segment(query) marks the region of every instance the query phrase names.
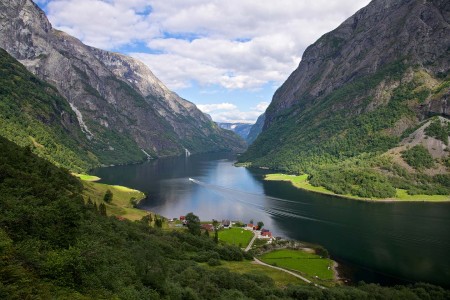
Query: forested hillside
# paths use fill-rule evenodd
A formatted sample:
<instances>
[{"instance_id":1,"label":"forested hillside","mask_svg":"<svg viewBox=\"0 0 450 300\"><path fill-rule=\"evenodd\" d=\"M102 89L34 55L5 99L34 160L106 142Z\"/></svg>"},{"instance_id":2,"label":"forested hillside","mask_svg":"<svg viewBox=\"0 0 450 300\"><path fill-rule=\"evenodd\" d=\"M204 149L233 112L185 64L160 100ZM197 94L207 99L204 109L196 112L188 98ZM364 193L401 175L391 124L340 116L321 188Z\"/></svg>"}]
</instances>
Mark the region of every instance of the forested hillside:
<instances>
[{"instance_id":1,"label":"forested hillside","mask_svg":"<svg viewBox=\"0 0 450 300\"><path fill-rule=\"evenodd\" d=\"M263 131L240 160L259 166L296 173L308 173L312 184L324 186L339 194L352 194L357 196L386 198L395 196L396 188L407 189L409 193L440 194L450 194L448 163L448 129L439 130L439 140L432 144L421 141L427 151L435 152L427 168L411 169L400 160L384 153L404 143L404 139L437 114L448 121L449 115L450 74L449 70L450 54L450 10L447 1L386 0L375 0L337 28L323 36L306 50L299 66L276 92L267 111ZM430 132L426 138L438 140Z\"/></svg>"},{"instance_id":2,"label":"forested hillside","mask_svg":"<svg viewBox=\"0 0 450 300\"><path fill-rule=\"evenodd\" d=\"M450 299L450 293L436 286L422 284L406 287L385 288L374 285L361 285L355 288L341 287L324 290L311 286L291 286L285 289L276 288L272 280L263 274L237 274L220 267L210 267L204 263L212 260L216 263L218 259L239 261L250 257L237 248L214 243L213 238L176 231L166 231L150 227L146 219L137 222L123 221L105 215L89 202L85 203L81 195L83 186L77 179L65 171L34 155L29 148L21 148L0 136L0 299L213 299L388 299Z\"/></svg>"},{"instance_id":3,"label":"forested hillside","mask_svg":"<svg viewBox=\"0 0 450 300\"><path fill-rule=\"evenodd\" d=\"M87 139L81 130L76 116L70 107L68 102L62 97L54 87L44 82L33 75L21 64L13 58L4 50L0 48L0 135L22 146L30 146L33 152L59 166L64 166L76 171L88 168L98 164L98 158L87 149Z\"/></svg>"}]
</instances>

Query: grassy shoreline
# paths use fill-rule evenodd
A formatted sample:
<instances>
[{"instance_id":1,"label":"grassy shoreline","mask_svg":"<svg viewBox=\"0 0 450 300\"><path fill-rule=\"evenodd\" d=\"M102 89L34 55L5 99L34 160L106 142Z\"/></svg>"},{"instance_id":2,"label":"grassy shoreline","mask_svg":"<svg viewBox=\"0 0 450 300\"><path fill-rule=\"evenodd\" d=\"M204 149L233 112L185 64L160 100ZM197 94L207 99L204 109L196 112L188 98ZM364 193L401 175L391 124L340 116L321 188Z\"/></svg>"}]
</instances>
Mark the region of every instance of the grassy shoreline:
<instances>
[{"instance_id":1,"label":"grassy shoreline","mask_svg":"<svg viewBox=\"0 0 450 300\"><path fill-rule=\"evenodd\" d=\"M146 198L146 196L143 192L126 187L117 185L111 185L94 182L100 180L100 177L82 174L72 174L81 179L84 187L83 196L86 202L90 198L92 202L96 203L98 206L102 203L105 204L107 213L109 215L120 217L133 221L138 220L150 213L150 212L133 207L132 198L137 205L142 200ZM107 190L111 191L113 195L113 200L109 203L104 202L104 196Z\"/></svg>"},{"instance_id":2,"label":"grassy shoreline","mask_svg":"<svg viewBox=\"0 0 450 300\"><path fill-rule=\"evenodd\" d=\"M411 195L407 194L406 190L397 189L396 197L392 198L385 199L377 198L365 198L352 195L345 195L337 194L322 187L318 187L311 185L307 179L308 175L307 174L299 175L293 175L281 174L269 174L265 176L264 180L271 181L286 181L291 183L294 187L308 191L323 194L349 199L362 201L377 202L450 202L450 196L444 195Z\"/></svg>"}]
</instances>

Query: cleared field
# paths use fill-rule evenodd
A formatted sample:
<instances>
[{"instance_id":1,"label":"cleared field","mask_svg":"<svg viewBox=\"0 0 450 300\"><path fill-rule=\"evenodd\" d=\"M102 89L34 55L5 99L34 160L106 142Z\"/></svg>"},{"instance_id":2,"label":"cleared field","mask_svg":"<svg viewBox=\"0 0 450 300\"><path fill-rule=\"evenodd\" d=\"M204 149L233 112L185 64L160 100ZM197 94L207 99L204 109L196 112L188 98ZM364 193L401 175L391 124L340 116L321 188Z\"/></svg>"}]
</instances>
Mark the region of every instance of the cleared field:
<instances>
[{"instance_id":1,"label":"cleared field","mask_svg":"<svg viewBox=\"0 0 450 300\"><path fill-rule=\"evenodd\" d=\"M218 236L219 234L219 241L222 241L228 244L230 244L238 246L242 248L245 248L250 242L253 236L253 234L251 231L242 229L243 228L231 228L227 229L224 229L219 231Z\"/></svg>"},{"instance_id":2,"label":"cleared field","mask_svg":"<svg viewBox=\"0 0 450 300\"><path fill-rule=\"evenodd\" d=\"M100 177L85 174L81 174L73 173L71 174L79 178L84 181L97 181L101 179L102 178L98 178Z\"/></svg>"},{"instance_id":3,"label":"cleared field","mask_svg":"<svg viewBox=\"0 0 450 300\"><path fill-rule=\"evenodd\" d=\"M222 261L222 265L220 266L228 269L233 272L236 272L242 274L263 274L268 276L274 280L276 286L280 287L284 287L290 284L301 285L307 285L307 283L298 278L284 272L257 264L252 261L245 260L240 262L234 262Z\"/></svg>"},{"instance_id":4,"label":"cleared field","mask_svg":"<svg viewBox=\"0 0 450 300\"><path fill-rule=\"evenodd\" d=\"M317 277L322 280L334 280L334 273L332 268L333 262L331 259L321 257L315 254L299 250L282 249L266 253L259 257L260 260L266 263L287 269L297 271L313 279Z\"/></svg>"},{"instance_id":5,"label":"cleared field","mask_svg":"<svg viewBox=\"0 0 450 300\"><path fill-rule=\"evenodd\" d=\"M295 187L309 191L351 199L359 200L382 201L400 201L398 202L406 201L422 201L441 202L450 201L450 196L446 195L411 195L407 194L406 190L396 189L396 197L387 199L367 198L358 197L353 195L345 195L337 194L323 187L316 187L311 185L307 179L308 175L307 174L299 175L299 176L283 174L269 174L265 176L265 180L272 181L287 181L292 183Z\"/></svg>"},{"instance_id":6,"label":"cleared field","mask_svg":"<svg viewBox=\"0 0 450 300\"><path fill-rule=\"evenodd\" d=\"M139 191L120 186L115 186L87 181L83 181L84 188L83 195L86 201L90 197L92 201L98 204L105 203L107 210L108 215L120 216L132 220L139 220L149 212L134 208L131 203L131 199L135 198L137 202L145 198L145 194ZM105 194L108 189L113 193L113 199L111 203L106 203L103 200Z\"/></svg>"}]
</instances>

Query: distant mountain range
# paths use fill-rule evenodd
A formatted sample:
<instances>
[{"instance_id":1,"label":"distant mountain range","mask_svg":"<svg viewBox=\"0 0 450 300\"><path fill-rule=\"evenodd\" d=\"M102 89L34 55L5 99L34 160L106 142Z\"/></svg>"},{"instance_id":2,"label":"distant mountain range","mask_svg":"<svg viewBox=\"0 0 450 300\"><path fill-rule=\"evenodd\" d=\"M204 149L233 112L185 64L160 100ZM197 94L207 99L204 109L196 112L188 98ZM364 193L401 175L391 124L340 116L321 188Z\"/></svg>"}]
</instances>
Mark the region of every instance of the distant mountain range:
<instances>
[{"instance_id":1,"label":"distant mountain range","mask_svg":"<svg viewBox=\"0 0 450 300\"><path fill-rule=\"evenodd\" d=\"M217 122L218 126L224 129L233 131L246 141L249 146L254 141L261 132L264 124L265 115L263 113L257 120L255 124L239 123L225 123Z\"/></svg>"},{"instance_id":2,"label":"distant mountain range","mask_svg":"<svg viewBox=\"0 0 450 300\"><path fill-rule=\"evenodd\" d=\"M262 133L240 159L253 165L297 173L308 173L312 183L324 186L340 194L353 194L361 196L387 197L395 195L395 189L406 189L410 193L450 193L449 128L447 121L450 115L450 2L441 0L422 1L416 0L374 0L334 30L324 35L305 51L298 67L275 93L272 101L266 112ZM432 165L421 165L427 159L431 159ZM399 151L392 151L403 145L410 145ZM416 146L413 154L407 151ZM422 128L425 123L430 129Z\"/></svg>"},{"instance_id":3,"label":"distant mountain range","mask_svg":"<svg viewBox=\"0 0 450 300\"><path fill-rule=\"evenodd\" d=\"M253 124L243 123L221 123L219 122L217 123L219 127L224 129L233 131L234 132L239 135L239 136L245 140L246 140L251 128L252 128Z\"/></svg>"},{"instance_id":4,"label":"distant mountain range","mask_svg":"<svg viewBox=\"0 0 450 300\"><path fill-rule=\"evenodd\" d=\"M13 111L24 107L24 102L8 108L17 117L28 119L36 130L14 123L14 130L19 132L20 138L1 130L0 134L4 135L16 142L30 145L35 152L54 156L55 152L50 149L71 149L71 167L80 167L126 163L157 157L183 154L187 148L191 153L215 151L242 151L246 144L235 134L220 128L193 104L168 89L143 63L130 57L86 46L77 39L52 27L42 10L30 0L0 1L0 46L37 78L30 76L18 66L9 70L1 69L2 77L7 72L11 77L19 68L23 80L34 78L32 83L25 88L24 93L33 93L32 89L39 85L41 89L50 91L59 104L55 107L49 102L35 103L36 99L30 99L25 110ZM43 138L44 134L37 134L37 129L50 132L59 131L50 141ZM2 59L9 64L15 65L7 55L2 52ZM54 161L61 165L66 165L66 160L55 156ZM12 120L1 114L1 122L10 124ZM43 115L42 111L53 112L49 115ZM73 139L76 147L67 142ZM14 84L14 79L6 84ZM22 97L13 101L20 102ZM64 129L60 132L56 127Z\"/></svg>"}]
</instances>

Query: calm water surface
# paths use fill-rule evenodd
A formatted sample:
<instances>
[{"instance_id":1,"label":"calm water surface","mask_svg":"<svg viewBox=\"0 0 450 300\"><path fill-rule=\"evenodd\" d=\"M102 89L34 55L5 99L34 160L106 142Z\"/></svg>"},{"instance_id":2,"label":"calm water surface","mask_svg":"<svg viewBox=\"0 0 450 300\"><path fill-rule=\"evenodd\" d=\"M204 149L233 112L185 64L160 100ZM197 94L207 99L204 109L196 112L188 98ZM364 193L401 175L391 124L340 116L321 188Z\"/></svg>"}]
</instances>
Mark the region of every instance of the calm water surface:
<instances>
[{"instance_id":1,"label":"calm water surface","mask_svg":"<svg viewBox=\"0 0 450 300\"><path fill-rule=\"evenodd\" d=\"M384 284L404 283L410 281L423 281L450 286L450 203L373 203L349 200L307 192L294 188L289 183L263 181L264 171L233 167L234 157L230 154L209 154L188 157L161 159L137 165L120 166L97 169L94 173L102 178L102 182L127 186L143 191L150 196L141 203L141 208L150 210L170 218L193 212L204 220L219 219L229 219L247 222L252 219L256 222L261 221L277 236L320 244L326 247L334 258L344 266L345 276L354 281L378 282ZM188 178L194 178L195 182L189 181Z\"/></svg>"}]
</instances>

